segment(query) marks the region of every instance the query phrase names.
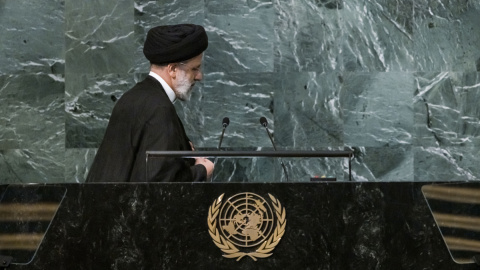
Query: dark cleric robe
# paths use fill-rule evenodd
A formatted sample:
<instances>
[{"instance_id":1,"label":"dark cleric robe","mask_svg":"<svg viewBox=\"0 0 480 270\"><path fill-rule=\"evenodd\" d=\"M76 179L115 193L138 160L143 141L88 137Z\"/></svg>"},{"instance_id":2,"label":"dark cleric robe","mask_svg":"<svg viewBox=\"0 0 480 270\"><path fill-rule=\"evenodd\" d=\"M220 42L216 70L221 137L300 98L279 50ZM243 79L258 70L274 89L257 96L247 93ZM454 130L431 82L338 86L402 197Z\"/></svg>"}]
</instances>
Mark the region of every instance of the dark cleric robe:
<instances>
[{"instance_id":1,"label":"dark cleric robe","mask_svg":"<svg viewBox=\"0 0 480 270\"><path fill-rule=\"evenodd\" d=\"M88 182L179 182L206 181L206 168L202 165L194 165L195 159L171 158L161 158L149 159L148 166L149 173L146 173L146 151L188 151L192 150L183 126L172 103L169 99L162 86L155 78L149 76L144 80L138 83L131 89L124 93L114 106L104 138L99 148L86 180Z\"/></svg>"}]
</instances>

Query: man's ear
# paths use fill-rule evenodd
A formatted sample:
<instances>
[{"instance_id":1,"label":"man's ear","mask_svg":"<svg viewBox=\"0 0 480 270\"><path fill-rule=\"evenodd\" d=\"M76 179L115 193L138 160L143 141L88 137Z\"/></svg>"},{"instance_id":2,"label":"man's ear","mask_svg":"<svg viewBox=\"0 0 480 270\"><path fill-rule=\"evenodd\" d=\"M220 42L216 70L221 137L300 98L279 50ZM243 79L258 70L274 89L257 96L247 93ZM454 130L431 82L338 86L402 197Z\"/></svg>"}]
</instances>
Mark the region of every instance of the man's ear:
<instances>
[{"instance_id":1,"label":"man's ear","mask_svg":"<svg viewBox=\"0 0 480 270\"><path fill-rule=\"evenodd\" d=\"M171 78L175 79L176 78L176 74L178 66L178 64L176 63L169 63L167 66L167 71Z\"/></svg>"}]
</instances>

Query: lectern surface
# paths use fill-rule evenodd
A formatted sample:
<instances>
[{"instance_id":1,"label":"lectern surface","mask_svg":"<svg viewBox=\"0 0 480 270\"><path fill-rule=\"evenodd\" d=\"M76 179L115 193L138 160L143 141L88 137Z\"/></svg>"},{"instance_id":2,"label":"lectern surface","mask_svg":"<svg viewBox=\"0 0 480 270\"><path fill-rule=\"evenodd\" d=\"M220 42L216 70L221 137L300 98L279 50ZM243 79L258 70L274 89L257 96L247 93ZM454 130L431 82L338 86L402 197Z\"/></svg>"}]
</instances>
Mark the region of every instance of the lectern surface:
<instances>
[{"instance_id":1,"label":"lectern surface","mask_svg":"<svg viewBox=\"0 0 480 270\"><path fill-rule=\"evenodd\" d=\"M459 264L453 261L438 229L421 190L426 183L393 182L389 183L316 182L312 183L191 183L135 184L59 184L67 191L46 235L32 261L24 265L11 265L8 269L449 269L478 269L475 264ZM0 186L1 195L8 186Z\"/></svg>"}]
</instances>

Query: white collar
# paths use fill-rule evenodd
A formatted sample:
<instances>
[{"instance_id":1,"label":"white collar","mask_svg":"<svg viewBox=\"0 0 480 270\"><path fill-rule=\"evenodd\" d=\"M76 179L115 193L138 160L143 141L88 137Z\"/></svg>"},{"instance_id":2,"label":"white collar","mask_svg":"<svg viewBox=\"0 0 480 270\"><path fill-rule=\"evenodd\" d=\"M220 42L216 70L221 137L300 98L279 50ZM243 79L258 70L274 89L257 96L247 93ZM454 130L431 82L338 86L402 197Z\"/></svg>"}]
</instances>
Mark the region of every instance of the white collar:
<instances>
[{"instance_id":1,"label":"white collar","mask_svg":"<svg viewBox=\"0 0 480 270\"><path fill-rule=\"evenodd\" d=\"M163 78L154 72L150 70L149 75L153 77L158 81L160 82L170 100L173 104L176 100L176 95L172 88L167 84Z\"/></svg>"}]
</instances>

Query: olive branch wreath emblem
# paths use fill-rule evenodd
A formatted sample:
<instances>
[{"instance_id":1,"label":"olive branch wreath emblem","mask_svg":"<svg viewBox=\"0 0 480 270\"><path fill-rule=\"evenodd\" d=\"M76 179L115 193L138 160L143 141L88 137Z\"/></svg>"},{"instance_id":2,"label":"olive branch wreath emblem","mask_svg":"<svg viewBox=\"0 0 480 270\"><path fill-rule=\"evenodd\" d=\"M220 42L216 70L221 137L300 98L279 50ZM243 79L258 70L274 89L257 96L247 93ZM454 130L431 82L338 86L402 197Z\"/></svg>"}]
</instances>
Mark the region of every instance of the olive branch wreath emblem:
<instances>
[{"instance_id":1,"label":"olive branch wreath emblem","mask_svg":"<svg viewBox=\"0 0 480 270\"><path fill-rule=\"evenodd\" d=\"M273 234L266 240L253 252L248 252L248 253L240 251L233 243L229 241L223 236L222 236L217 228L217 218L224 194L222 194L216 199L210 207L208 213L208 223L209 233L213 240L214 244L224 252L223 256L227 258L237 258L237 262L244 257L247 256L251 258L255 261L259 258L266 258L272 255L271 253L278 244L285 232L286 222L286 213L280 202L272 194L268 194L272 202L275 212L277 218L276 227Z\"/></svg>"}]
</instances>

